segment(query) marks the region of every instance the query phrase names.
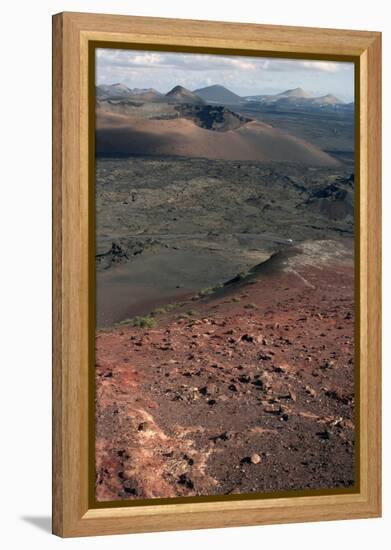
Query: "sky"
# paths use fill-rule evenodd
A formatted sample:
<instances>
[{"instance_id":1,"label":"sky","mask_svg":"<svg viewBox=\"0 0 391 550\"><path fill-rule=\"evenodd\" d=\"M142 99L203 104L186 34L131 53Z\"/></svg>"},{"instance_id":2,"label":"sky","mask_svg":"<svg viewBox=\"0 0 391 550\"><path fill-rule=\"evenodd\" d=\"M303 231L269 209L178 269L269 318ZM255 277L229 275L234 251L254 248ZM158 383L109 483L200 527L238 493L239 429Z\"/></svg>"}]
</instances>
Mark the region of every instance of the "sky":
<instances>
[{"instance_id":1,"label":"sky","mask_svg":"<svg viewBox=\"0 0 391 550\"><path fill-rule=\"evenodd\" d=\"M221 84L240 96L277 93L290 89L300 87L316 96L321 96L331 92L344 102L354 101L354 65L350 63L330 61L310 61L303 60L213 55L115 49L96 49L96 84L111 84L120 82L131 88L154 88L164 94L178 84L192 90L215 84Z\"/></svg>"}]
</instances>

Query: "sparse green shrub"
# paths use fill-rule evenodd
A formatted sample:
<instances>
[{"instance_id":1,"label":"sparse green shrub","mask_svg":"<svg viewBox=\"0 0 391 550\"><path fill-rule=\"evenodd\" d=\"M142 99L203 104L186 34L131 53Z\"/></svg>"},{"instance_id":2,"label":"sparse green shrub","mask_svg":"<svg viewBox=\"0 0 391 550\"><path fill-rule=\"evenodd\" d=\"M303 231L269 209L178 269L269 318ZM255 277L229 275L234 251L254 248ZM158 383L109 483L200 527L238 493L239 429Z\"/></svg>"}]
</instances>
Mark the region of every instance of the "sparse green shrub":
<instances>
[{"instance_id":1,"label":"sparse green shrub","mask_svg":"<svg viewBox=\"0 0 391 550\"><path fill-rule=\"evenodd\" d=\"M221 288L223 288L224 284L222 283L217 283L216 285L208 287L209 288L204 288L201 290L199 292L197 296L200 298L202 298L205 296L209 296Z\"/></svg>"},{"instance_id":2,"label":"sparse green shrub","mask_svg":"<svg viewBox=\"0 0 391 550\"><path fill-rule=\"evenodd\" d=\"M163 307L158 307L151 311L150 315L153 316L159 315L163 314L167 312L167 308Z\"/></svg>"},{"instance_id":3,"label":"sparse green shrub","mask_svg":"<svg viewBox=\"0 0 391 550\"><path fill-rule=\"evenodd\" d=\"M240 302L241 300L241 298L239 297L233 297L231 301L234 302Z\"/></svg>"},{"instance_id":4,"label":"sparse green shrub","mask_svg":"<svg viewBox=\"0 0 391 550\"><path fill-rule=\"evenodd\" d=\"M121 324L126 324L130 325L134 327L145 328L152 328L156 326L156 321L153 317L149 316L138 316L131 319L127 319L121 322Z\"/></svg>"},{"instance_id":5,"label":"sparse green shrub","mask_svg":"<svg viewBox=\"0 0 391 550\"><path fill-rule=\"evenodd\" d=\"M172 304L168 304L162 308L160 309L164 309L164 312L169 312L180 306L180 303L170 303Z\"/></svg>"},{"instance_id":6,"label":"sparse green shrub","mask_svg":"<svg viewBox=\"0 0 391 550\"><path fill-rule=\"evenodd\" d=\"M198 295L201 297L207 296L212 294L213 292L213 288L206 288L201 290Z\"/></svg>"},{"instance_id":7,"label":"sparse green shrub","mask_svg":"<svg viewBox=\"0 0 391 550\"><path fill-rule=\"evenodd\" d=\"M222 288L223 288L224 285L221 283L217 283L219 284L215 285L212 289L214 292Z\"/></svg>"}]
</instances>

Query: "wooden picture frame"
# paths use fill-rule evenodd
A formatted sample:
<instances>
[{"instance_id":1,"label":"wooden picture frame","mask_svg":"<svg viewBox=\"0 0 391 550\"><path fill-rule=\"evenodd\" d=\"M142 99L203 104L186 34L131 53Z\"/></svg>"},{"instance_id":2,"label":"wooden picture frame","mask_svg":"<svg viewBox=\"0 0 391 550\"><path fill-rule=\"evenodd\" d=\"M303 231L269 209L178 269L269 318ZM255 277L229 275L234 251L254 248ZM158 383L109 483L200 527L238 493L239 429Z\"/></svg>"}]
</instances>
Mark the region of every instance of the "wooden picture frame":
<instances>
[{"instance_id":1,"label":"wooden picture frame","mask_svg":"<svg viewBox=\"0 0 391 550\"><path fill-rule=\"evenodd\" d=\"M381 34L376 32L290 27L76 13L63 13L53 16L53 533L63 537L253 525L294 522L377 517L381 514L380 371L380 271L381 117ZM91 110L88 98L91 44L130 43L136 48L175 51L192 51L241 55L270 55L298 58L352 60L356 67L356 119L357 175L358 179L357 276L359 311L356 327L359 369L359 428L358 451L359 484L354 491L343 494L305 495L290 497L223 500L124 507L90 507L91 467L89 417L90 389L88 381L89 366L93 352L89 335L91 327L91 262L93 235L93 213L91 209L91 175L89 171Z\"/></svg>"}]
</instances>

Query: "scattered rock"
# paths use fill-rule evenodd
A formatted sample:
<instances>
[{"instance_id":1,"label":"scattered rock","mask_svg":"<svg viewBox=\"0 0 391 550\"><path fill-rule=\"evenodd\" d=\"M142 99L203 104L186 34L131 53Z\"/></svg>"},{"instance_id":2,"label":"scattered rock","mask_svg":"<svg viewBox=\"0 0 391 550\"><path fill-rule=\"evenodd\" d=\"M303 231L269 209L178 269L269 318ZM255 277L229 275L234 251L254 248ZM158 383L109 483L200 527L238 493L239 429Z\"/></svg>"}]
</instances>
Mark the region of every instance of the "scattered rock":
<instances>
[{"instance_id":1,"label":"scattered rock","mask_svg":"<svg viewBox=\"0 0 391 550\"><path fill-rule=\"evenodd\" d=\"M341 425L342 425L343 421L343 418L341 417L339 417L335 419L331 422L332 425L337 427Z\"/></svg>"},{"instance_id":2,"label":"scattered rock","mask_svg":"<svg viewBox=\"0 0 391 550\"><path fill-rule=\"evenodd\" d=\"M281 405L278 403L270 403L266 402L262 404L263 410L264 412L272 414L279 414L281 411Z\"/></svg>"},{"instance_id":3,"label":"scattered rock","mask_svg":"<svg viewBox=\"0 0 391 550\"><path fill-rule=\"evenodd\" d=\"M186 454L183 455L184 461L185 459L187 463L191 466L194 464L194 460Z\"/></svg>"},{"instance_id":4,"label":"scattered rock","mask_svg":"<svg viewBox=\"0 0 391 550\"><path fill-rule=\"evenodd\" d=\"M330 439L330 435L328 431L326 429L324 430L316 433L317 436L324 440L328 440Z\"/></svg>"},{"instance_id":5,"label":"scattered rock","mask_svg":"<svg viewBox=\"0 0 391 550\"><path fill-rule=\"evenodd\" d=\"M316 390L313 388L307 385L304 388L307 394L312 395L310 396L315 397L317 394Z\"/></svg>"},{"instance_id":6,"label":"scattered rock","mask_svg":"<svg viewBox=\"0 0 391 550\"><path fill-rule=\"evenodd\" d=\"M309 419L314 420L319 420L320 417L317 415L313 413L306 411L300 411L298 414L298 416Z\"/></svg>"},{"instance_id":7,"label":"scattered rock","mask_svg":"<svg viewBox=\"0 0 391 550\"><path fill-rule=\"evenodd\" d=\"M249 334L245 334L241 336L241 341L249 342L250 343L254 342L254 336Z\"/></svg>"},{"instance_id":8,"label":"scattered rock","mask_svg":"<svg viewBox=\"0 0 391 550\"><path fill-rule=\"evenodd\" d=\"M291 397L291 391L289 386L287 385L283 385L284 384L277 386L277 387L274 392L276 396L280 399L290 399Z\"/></svg>"},{"instance_id":9,"label":"scattered rock","mask_svg":"<svg viewBox=\"0 0 391 550\"><path fill-rule=\"evenodd\" d=\"M227 441L233 438L233 433L228 431L226 431L216 436L214 436L210 437L211 440L215 442L219 441L219 440L223 441Z\"/></svg>"},{"instance_id":10,"label":"scattered rock","mask_svg":"<svg viewBox=\"0 0 391 550\"><path fill-rule=\"evenodd\" d=\"M291 389L290 392L290 396L292 400L292 401L296 402L297 400L297 396L295 392Z\"/></svg>"},{"instance_id":11,"label":"scattered rock","mask_svg":"<svg viewBox=\"0 0 391 550\"><path fill-rule=\"evenodd\" d=\"M330 368L333 368L335 365L335 361L333 360L328 360L326 361L320 365L320 369L324 369L323 370Z\"/></svg>"},{"instance_id":12,"label":"scattered rock","mask_svg":"<svg viewBox=\"0 0 391 550\"><path fill-rule=\"evenodd\" d=\"M194 484L193 483L186 474L181 474L178 479L177 483L184 486L188 489L192 489L194 488Z\"/></svg>"},{"instance_id":13,"label":"scattered rock","mask_svg":"<svg viewBox=\"0 0 391 550\"><path fill-rule=\"evenodd\" d=\"M347 395L343 393L338 389L325 389L325 394L326 396L336 400L344 404L348 404L352 401L352 397L351 395Z\"/></svg>"},{"instance_id":14,"label":"scattered rock","mask_svg":"<svg viewBox=\"0 0 391 550\"><path fill-rule=\"evenodd\" d=\"M261 462L261 458L257 453L253 453L250 457L250 459L251 463L255 465L255 464L259 464Z\"/></svg>"},{"instance_id":15,"label":"scattered rock","mask_svg":"<svg viewBox=\"0 0 391 550\"><path fill-rule=\"evenodd\" d=\"M258 355L258 359L261 360L271 360L273 357L274 356L270 353L261 353Z\"/></svg>"},{"instance_id":16,"label":"scattered rock","mask_svg":"<svg viewBox=\"0 0 391 550\"><path fill-rule=\"evenodd\" d=\"M260 375L259 379L254 381L253 384L261 386L264 390L268 391L273 385L274 381L272 374L267 371L265 371Z\"/></svg>"},{"instance_id":17,"label":"scattered rock","mask_svg":"<svg viewBox=\"0 0 391 550\"><path fill-rule=\"evenodd\" d=\"M143 422L141 422L138 426L138 431L146 431L148 429L149 425L149 423L145 421Z\"/></svg>"},{"instance_id":18,"label":"scattered rock","mask_svg":"<svg viewBox=\"0 0 391 550\"><path fill-rule=\"evenodd\" d=\"M282 373L286 373L290 371L291 369L291 367L286 363L279 363L281 364L275 365L273 366L273 370L276 372Z\"/></svg>"}]
</instances>

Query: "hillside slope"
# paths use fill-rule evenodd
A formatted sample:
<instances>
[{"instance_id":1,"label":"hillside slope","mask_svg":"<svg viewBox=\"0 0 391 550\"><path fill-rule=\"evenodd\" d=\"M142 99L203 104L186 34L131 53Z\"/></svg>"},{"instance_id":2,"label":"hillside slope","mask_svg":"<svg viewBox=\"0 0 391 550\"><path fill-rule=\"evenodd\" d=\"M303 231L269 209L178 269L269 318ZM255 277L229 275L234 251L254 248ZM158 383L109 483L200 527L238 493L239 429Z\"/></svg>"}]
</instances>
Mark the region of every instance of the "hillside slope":
<instances>
[{"instance_id":1,"label":"hillside slope","mask_svg":"<svg viewBox=\"0 0 391 550\"><path fill-rule=\"evenodd\" d=\"M310 165L337 166L338 162L315 146L261 122L251 121L234 130L218 132L201 128L192 121L182 118L171 120L148 120L115 113L110 113L98 110L96 130L96 154L177 156L198 157L213 159L241 160L280 161L298 162Z\"/></svg>"}]
</instances>

